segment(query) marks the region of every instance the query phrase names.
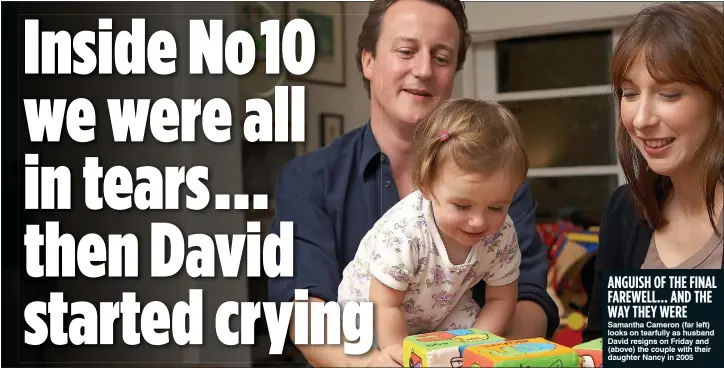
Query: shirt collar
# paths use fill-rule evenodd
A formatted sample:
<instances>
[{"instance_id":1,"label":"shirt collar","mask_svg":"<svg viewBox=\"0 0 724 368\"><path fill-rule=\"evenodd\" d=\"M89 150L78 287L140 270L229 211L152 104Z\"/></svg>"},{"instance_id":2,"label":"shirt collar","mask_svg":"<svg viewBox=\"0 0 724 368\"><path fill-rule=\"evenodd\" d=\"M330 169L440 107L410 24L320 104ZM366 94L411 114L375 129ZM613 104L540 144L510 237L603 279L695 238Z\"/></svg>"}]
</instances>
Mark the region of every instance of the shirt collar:
<instances>
[{"instance_id":1,"label":"shirt collar","mask_svg":"<svg viewBox=\"0 0 724 368\"><path fill-rule=\"evenodd\" d=\"M380 149L372 131L370 120L368 120L364 128L362 149L360 159L359 174L363 180L371 167L371 163L379 163L378 155L380 155Z\"/></svg>"}]
</instances>

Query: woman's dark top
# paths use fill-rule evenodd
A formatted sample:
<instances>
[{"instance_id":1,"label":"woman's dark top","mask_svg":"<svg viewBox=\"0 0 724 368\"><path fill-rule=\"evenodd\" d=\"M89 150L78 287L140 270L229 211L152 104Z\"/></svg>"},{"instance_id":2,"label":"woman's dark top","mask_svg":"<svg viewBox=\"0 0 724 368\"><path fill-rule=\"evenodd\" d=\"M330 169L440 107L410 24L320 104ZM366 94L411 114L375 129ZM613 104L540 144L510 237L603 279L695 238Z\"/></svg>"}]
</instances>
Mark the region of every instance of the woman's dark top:
<instances>
[{"instance_id":1,"label":"woman's dark top","mask_svg":"<svg viewBox=\"0 0 724 368\"><path fill-rule=\"evenodd\" d=\"M583 331L583 341L588 341L602 337L604 287L603 282L603 271L614 269L640 269L648 254L652 238L652 230L643 222L638 219L634 208L630 190L628 185L623 185L616 189L609 199L603 214L599 236L599 246L595 269L594 285L589 306L587 327ZM724 269L724 259L720 265ZM724 212L720 217L724 218Z\"/></svg>"}]
</instances>

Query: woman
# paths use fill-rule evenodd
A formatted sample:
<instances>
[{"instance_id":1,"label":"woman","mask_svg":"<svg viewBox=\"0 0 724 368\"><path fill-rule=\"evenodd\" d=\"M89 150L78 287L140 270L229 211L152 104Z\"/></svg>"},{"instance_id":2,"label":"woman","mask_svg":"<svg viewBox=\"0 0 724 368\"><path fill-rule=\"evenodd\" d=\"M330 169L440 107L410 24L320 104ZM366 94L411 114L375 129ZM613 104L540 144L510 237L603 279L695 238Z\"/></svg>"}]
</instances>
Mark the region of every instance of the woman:
<instances>
[{"instance_id":1,"label":"woman","mask_svg":"<svg viewBox=\"0 0 724 368\"><path fill-rule=\"evenodd\" d=\"M640 12L624 32L616 46L611 64L611 75L620 115L617 137L618 156L629 184L620 187L612 195L605 210L600 231L600 244L587 327L583 334L584 342L601 337L604 289L602 271L609 269L689 269L722 268L722 235L724 231L724 108L724 21L721 11L706 3L667 3L646 8Z\"/></svg>"}]
</instances>

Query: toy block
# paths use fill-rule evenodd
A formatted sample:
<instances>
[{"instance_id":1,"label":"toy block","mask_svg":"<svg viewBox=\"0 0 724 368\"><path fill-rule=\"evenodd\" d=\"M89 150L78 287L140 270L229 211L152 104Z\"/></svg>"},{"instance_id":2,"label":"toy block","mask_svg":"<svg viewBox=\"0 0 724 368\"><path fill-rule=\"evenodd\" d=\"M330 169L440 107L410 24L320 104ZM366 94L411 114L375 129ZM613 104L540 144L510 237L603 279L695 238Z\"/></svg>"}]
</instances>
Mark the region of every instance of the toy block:
<instances>
[{"instance_id":1,"label":"toy block","mask_svg":"<svg viewBox=\"0 0 724 368\"><path fill-rule=\"evenodd\" d=\"M542 338L510 340L488 344L467 347L463 354L463 367L580 367L580 357L574 349L558 344Z\"/></svg>"},{"instance_id":2,"label":"toy block","mask_svg":"<svg viewBox=\"0 0 724 368\"><path fill-rule=\"evenodd\" d=\"M579 355L581 359L581 367L586 368L599 368L603 366L603 356L602 352L603 348L602 343L602 338L598 338L590 341L579 344L573 347Z\"/></svg>"},{"instance_id":3,"label":"toy block","mask_svg":"<svg viewBox=\"0 0 724 368\"><path fill-rule=\"evenodd\" d=\"M403 343L403 361L405 366L413 368L432 367L463 367L462 360L463 352L467 347L496 342L504 341L504 338L478 329L470 328L445 331L440 331L422 334L407 336Z\"/></svg>"},{"instance_id":4,"label":"toy block","mask_svg":"<svg viewBox=\"0 0 724 368\"><path fill-rule=\"evenodd\" d=\"M565 317L560 319L560 326L556 331L551 339L551 341L564 346L573 347L583 342L582 336L582 332L585 327L586 319L583 314L574 311L570 313Z\"/></svg>"}]
</instances>

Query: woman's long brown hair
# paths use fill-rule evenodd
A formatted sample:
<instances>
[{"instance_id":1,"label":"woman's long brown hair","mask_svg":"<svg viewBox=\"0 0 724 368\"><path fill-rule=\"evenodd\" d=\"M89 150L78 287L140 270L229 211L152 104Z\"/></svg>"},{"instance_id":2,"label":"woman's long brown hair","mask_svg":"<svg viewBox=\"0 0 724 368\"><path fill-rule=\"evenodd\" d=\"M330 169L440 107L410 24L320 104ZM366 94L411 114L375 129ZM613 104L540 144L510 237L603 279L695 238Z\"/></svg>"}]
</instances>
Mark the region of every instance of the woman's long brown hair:
<instances>
[{"instance_id":1,"label":"woman's long brown hair","mask_svg":"<svg viewBox=\"0 0 724 368\"><path fill-rule=\"evenodd\" d=\"M658 83L680 82L701 87L712 95L716 110L716 116L706 140L696 153L704 176L703 193L711 223L717 235L721 235L717 228L714 208L717 183L724 183L724 14L708 3L666 3L649 7L641 11L623 33L615 48L611 63L611 76L619 114L622 95L622 85L632 64L638 57L642 57L649 73ZM617 154L624 173L630 185L631 192L638 217L654 230L666 224L661 212L663 204L673 189L671 180L650 170L645 159L633 143L619 116L616 135Z\"/></svg>"}]
</instances>

